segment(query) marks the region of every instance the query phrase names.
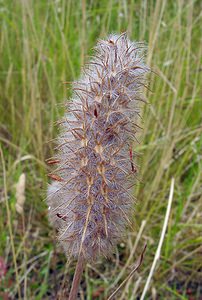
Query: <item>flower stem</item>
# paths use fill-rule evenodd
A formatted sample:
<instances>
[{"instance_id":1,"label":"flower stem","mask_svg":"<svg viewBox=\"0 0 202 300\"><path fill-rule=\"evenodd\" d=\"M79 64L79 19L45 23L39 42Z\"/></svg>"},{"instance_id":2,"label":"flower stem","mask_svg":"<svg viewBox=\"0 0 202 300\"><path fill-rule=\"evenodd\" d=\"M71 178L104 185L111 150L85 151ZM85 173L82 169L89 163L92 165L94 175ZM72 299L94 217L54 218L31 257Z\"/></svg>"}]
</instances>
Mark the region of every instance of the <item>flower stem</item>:
<instances>
[{"instance_id":1,"label":"flower stem","mask_svg":"<svg viewBox=\"0 0 202 300\"><path fill-rule=\"evenodd\" d=\"M81 253L78 258L78 259L74 275L73 281L70 292L69 296L69 300L76 300L77 298L78 290L80 282L84 267L85 263L84 257Z\"/></svg>"}]
</instances>

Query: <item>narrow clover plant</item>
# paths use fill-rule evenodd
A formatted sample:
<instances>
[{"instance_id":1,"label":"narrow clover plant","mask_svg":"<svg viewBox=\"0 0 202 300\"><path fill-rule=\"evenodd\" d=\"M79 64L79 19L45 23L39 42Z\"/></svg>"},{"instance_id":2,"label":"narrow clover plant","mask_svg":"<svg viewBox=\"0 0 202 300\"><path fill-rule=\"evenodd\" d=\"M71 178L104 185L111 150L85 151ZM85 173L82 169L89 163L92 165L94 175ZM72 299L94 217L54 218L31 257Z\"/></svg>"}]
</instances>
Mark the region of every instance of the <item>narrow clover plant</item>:
<instances>
[{"instance_id":1,"label":"narrow clover plant","mask_svg":"<svg viewBox=\"0 0 202 300\"><path fill-rule=\"evenodd\" d=\"M119 242L123 235L132 215L134 204L134 199L132 195L132 189L135 180L134 176L137 171L133 158L132 145L138 130L137 120L140 114L140 103L144 101L141 91L145 84L145 74L150 70L144 63L144 44L130 41L125 33L121 35L111 35L105 40L100 40L95 48L93 58L85 67L79 81L73 83L73 94L68 111L60 123L62 129L58 138L57 153L54 159L50 159L48 163L57 165L53 173L49 174L53 182L49 185L47 201L49 208L49 219L58 232L58 238L67 256L76 258L78 261L69 299L76 299L79 283L85 261L94 261L100 256L109 256L112 252L115 245Z\"/></svg>"}]
</instances>

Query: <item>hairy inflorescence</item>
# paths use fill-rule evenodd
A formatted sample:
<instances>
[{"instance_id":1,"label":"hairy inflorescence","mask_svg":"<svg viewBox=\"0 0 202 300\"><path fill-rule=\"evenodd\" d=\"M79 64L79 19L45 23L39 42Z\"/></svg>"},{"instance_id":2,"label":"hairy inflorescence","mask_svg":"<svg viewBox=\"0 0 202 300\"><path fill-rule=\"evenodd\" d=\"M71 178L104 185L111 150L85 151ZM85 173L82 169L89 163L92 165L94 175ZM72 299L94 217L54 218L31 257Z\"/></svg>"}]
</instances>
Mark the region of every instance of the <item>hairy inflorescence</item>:
<instances>
[{"instance_id":1,"label":"hairy inflorescence","mask_svg":"<svg viewBox=\"0 0 202 300\"><path fill-rule=\"evenodd\" d=\"M47 200L49 208L49 216L53 225L58 231L58 238L68 255L76 257L81 253L86 260L96 259L100 255L109 256L114 246L123 236L126 226L130 221L134 205L134 199L132 195L132 189L135 179L136 167L133 161L132 144L138 130L137 120L140 114L140 103L145 100L141 94L142 89L145 84L145 75L150 69L144 65L144 44L131 42L125 33L121 35L111 35L105 40L100 40L95 49L95 53L92 59L85 67L81 79L73 84L73 96L68 111L60 123L62 129L58 138L57 153L54 159L49 160L49 164L56 164L56 168L49 176L54 180L48 188L48 195Z\"/></svg>"}]
</instances>

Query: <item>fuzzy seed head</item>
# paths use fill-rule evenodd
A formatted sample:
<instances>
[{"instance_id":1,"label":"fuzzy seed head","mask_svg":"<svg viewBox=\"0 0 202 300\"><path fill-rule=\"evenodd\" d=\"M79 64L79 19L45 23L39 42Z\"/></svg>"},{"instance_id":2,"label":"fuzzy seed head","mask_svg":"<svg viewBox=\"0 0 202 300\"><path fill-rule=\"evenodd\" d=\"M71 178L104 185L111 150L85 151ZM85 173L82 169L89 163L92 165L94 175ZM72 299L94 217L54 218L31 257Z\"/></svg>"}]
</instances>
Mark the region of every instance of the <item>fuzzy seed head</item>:
<instances>
[{"instance_id":1,"label":"fuzzy seed head","mask_svg":"<svg viewBox=\"0 0 202 300\"><path fill-rule=\"evenodd\" d=\"M54 181L49 185L47 201L49 208L49 217L53 225L58 231L58 238L64 248L65 253L69 256L77 257L81 253L87 261L94 260L100 255L109 256L117 242L121 239L130 220L134 205L134 200L132 194L132 187L134 183L134 164L131 152L131 144L135 139L138 128L136 122L140 112L139 102L143 101L141 90L145 83L145 74L150 70L145 65L143 61L142 43L132 43L125 34L119 35L111 35L105 40L100 40L95 49L95 55L85 68L79 81L73 84L74 91L69 110L60 123L62 128L58 140L57 153L55 159L50 161L52 165L55 160L57 166L50 176Z\"/></svg>"}]
</instances>

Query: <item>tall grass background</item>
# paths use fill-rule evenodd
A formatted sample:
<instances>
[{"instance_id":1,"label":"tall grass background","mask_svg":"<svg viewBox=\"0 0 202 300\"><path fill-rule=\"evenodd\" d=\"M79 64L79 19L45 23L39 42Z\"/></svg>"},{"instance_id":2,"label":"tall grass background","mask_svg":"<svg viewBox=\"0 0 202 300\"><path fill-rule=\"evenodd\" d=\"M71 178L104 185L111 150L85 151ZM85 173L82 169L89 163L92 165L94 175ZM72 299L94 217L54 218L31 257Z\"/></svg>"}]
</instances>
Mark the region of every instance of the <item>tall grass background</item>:
<instances>
[{"instance_id":1,"label":"tall grass background","mask_svg":"<svg viewBox=\"0 0 202 300\"><path fill-rule=\"evenodd\" d=\"M147 62L153 70L149 79L149 88L145 91L148 102L142 116L143 129L139 138L141 143L135 143L134 150L138 152L139 176L134 192L137 202L132 228L128 230L127 238L118 246L112 260L100 260L94 266L87 264L80 288L81 299L105 299L114 289L130 273L146 241L148 246L142 266L121 291L117 299L140 299L156 253L164 222L172 178L174 183L174 190L169 218L161 252L153 273L145 299L201 299L202 295L201 279L202 261L202 138L202 42L201 38L202 26L202 1L186 0L169 1L163 0L123 1L107 0L99 1L45 0L41 1L21 0L17 1L0 0L0 116L1 171L0 186L0 257L6 267L5 276L0 277L0 299L65 299L71 284L75 264L71 261L67 261L54 241L55 232L49 226L47 219L47 208L44 202L48 168L44 160L52 155L57 129L55 122L63 115L64 105L72 91L63 82L76 80L84 63L88 61L97 39L113 32L128 32L130 39L147 42L148 47ZM22 172L26 176L25 201L20 215L16 209L16 185Z\"/></svg>"}]
</instances>

